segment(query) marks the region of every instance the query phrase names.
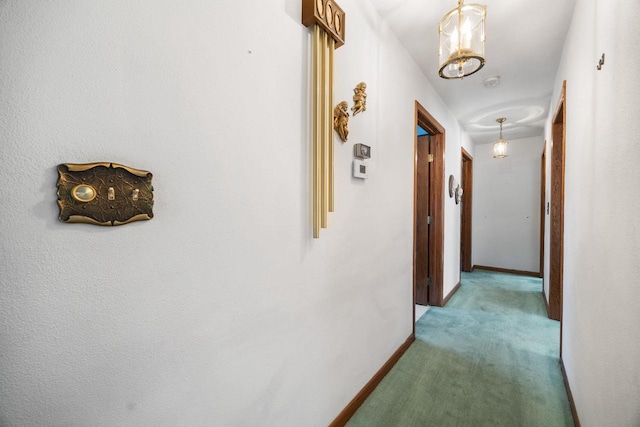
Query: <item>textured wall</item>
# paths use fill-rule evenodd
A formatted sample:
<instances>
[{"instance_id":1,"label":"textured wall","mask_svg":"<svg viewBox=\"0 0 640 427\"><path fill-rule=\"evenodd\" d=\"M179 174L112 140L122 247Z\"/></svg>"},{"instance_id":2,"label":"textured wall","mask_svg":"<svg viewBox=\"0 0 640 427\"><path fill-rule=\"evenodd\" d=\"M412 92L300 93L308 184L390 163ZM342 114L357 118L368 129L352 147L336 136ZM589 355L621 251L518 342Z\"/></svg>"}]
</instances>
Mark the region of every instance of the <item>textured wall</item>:
<instances>
[{"instance_id":1,"label":"textured wall","mask_svg":"<svg viewBox=\"0 0 640 427\"><path fill-rule=\"evenodd\" d=\"M447 130L446 174L459 174L460 128L407 54L366 1L342 0L347 16L347 44L336 52L336 98L349 100L358 81L368 82L368 111L352 119L349 144L336 143L336 208L320 240L311 239L309 124L309 31L300 24L300 1L128 1L92 2L67 0L54 2L0 1L0 251L0 426L53 425L76 426L327 425L412 332L411 270L412 266L414 99L418 99ZM55 189L57 163L111 161L154 172L155 219L114 228L59 223ZM447 197L445 293L458 282L459 212ZM366 182L351 178L352 143L371 144L370 177Z\"/></svg>"},{"instance_id":2,"label":"textured wall","mask_svg":"<svg viewBox=\"0 0 640 427\"><path fill-rule=\"evenodd\" d=\"M564 309L562 355L582 426L640 426L640 312L637 307L640 297L639 277L640 229L637 218L640 207L640 168L639 123L638 119L640 84L636 71L640 65L640 59L627 53L640 45L640 35L635 27L640 18L640 3L633 1L578 0L573 21L568 34L553 96L553 109L559 97L562 81L567 80L567 97L564 292ZM607 59L602 70L596 71L596 65L604 52Z\"/></svg>"},{"instance_id":3,"label":"textured wall","mask_svg":"<svg viewBox=\"0 0 640 427\"><path fill-rule=\"evenodd\" d=\"M540 173L543 142L541 137L515 140L509 141L509 156L502 159L493 159L493 144L483 144L475 146L474 169L473 220L473 264L533 272L539 272L540 212Z\"/></svg>"}]
</instances>

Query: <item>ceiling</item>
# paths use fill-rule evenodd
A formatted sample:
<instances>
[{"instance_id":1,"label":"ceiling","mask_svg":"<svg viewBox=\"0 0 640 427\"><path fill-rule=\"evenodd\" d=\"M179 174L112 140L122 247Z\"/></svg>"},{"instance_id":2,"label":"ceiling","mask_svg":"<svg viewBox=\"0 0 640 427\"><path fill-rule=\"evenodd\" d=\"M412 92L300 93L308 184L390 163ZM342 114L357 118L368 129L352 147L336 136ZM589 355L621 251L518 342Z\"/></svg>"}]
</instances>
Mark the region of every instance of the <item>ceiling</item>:
<instances>
[{"instance_id":1,"label":"ceiling","mask_svg":"<svg viewBox=\"0 0 640 427\"><path fill-rule=\"evenodd\" d=\"M480 0L479 3L487 6L485 53L486 64L480 71L463 79L445 80L438 76L438 23L447 12L457 6L457 0L370 0L450 109L470 136L474 144L490 143L497 139L499 131L498 117L505 117L503 136L509 140L543 135L544 123L548 115L552 92L566 34L572 16L575 0ZM487 89L482 82L491 76L500 76L500 85Z\"/></svg>"}]
</instances>

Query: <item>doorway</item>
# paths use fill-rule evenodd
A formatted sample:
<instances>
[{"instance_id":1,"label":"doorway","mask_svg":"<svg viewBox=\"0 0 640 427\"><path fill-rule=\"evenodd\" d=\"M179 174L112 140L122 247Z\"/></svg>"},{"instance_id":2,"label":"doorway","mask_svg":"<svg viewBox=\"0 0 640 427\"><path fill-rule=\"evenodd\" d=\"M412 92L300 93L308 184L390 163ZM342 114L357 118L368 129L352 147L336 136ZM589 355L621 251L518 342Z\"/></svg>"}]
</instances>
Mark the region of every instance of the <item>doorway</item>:
<instances>
[{"instance_id":1,"label":"doorway","mask_svg":"<svg viewBox=\"0 0 640 427\"><path fill-rule=\"evenodd\" d=\"M544 293L544 255L545 233L546 215L545 217L546 194L546 151L547 143L545 140L543 147L541 158L541 176L540 199L540 227L539 270L539 277L543 279L542 289Z\"/></svg>"},{"instance_id":2,"label":"doorway","mask_svg":"<svg viewBox=\"0 0 640 427\"><path fill-rule=\"evenodd\" d=\"M466 150L462 147L461 182L461 186L463 190L463 194L461 200L461 240L460 257L461 271L466 272L472 272L472 201L473 185L473 159Z\"/></svg>"},{"instance_id":3,"label":"doorway","mask_svg":"<svg viewBox=\"0 0 640 427\"><path fill-rule=\"evenodd\" d=\"M552 128L551 163L550 225L549 282L549 317L562 322L563 302L563 267L564 245L564 197L565 165L565 136L566 108L565 104L566 94L566 80L563 85L557 109L553 117Z\"/></svg>"},{"instance_id":4,"label":"doorway","mask_svg":"<svg viewBox=\"0 0 640 427\"><path fill-rule=\"evenodd\" d=\"M443 252L444 230L444 166L445 130L416 100L415 107L414 172L414 238L413 261L413 284L414 304L422 305L443 306L443 273L444 265ZM418 129L422 129L419 134Z\"/></svg>"},{"instance_id":5,"label":"doorway","mask_svg":"<svg viewBox=\"0 0 640 427\"><path fill-rule=\"evenodd\" d=\"M423 306L429 305L429 294L428 290L431 283L429 259L429 236L431 217L431 213L429 208L430 202L430 166L433 158L432 153L435 138L418 124L416 131L417 135L416 160L416 182L415 186L416 196L415 217L416 215L415 246L415 304Z\"/></svg>"}]
</instances>

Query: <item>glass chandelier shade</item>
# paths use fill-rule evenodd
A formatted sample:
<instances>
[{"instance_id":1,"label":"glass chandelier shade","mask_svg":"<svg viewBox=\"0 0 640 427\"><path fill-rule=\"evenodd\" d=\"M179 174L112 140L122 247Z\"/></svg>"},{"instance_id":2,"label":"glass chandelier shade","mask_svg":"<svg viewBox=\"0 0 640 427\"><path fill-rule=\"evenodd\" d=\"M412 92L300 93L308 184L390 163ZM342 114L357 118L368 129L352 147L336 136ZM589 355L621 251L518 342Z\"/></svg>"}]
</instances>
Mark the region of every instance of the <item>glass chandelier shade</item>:
<instances>
[{"instance_id":1,"label":"glass chandelier shade","mask_svg":"<svg viewBox=\"0 0 640 427\"><path fill-rule=\"evenodd\" d=\"M462 0L458 0L458 7L448 12L441 20L439 26L439 76L446 79L462 78L480 70L485 65L485 30L486 6L475 4L464 5Z\"/></svg>"},{"instance_id":2,"label":"glass chandelier shade","mask_svg":"<svg viewBox=\"0 0 640 427\"><path fill-rule=\"evenodd\" d=\"M497 141L493 143L493 158L504 158L508 156L508 141L502 138L502 124L507 118L500 118L495 121L500 122L500 135Z\"/></svg>"}]
</instances>

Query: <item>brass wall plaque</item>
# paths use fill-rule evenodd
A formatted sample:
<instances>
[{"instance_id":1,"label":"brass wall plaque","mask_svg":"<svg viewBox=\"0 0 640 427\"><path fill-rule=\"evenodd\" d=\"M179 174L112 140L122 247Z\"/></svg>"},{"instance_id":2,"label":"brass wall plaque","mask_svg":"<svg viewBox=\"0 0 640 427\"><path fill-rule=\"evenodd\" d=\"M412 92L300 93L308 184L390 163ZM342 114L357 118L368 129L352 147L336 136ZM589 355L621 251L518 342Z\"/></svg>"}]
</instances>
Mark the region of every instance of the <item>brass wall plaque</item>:
<instances>
[{"instance_id":1,"label":"brass wall plaque","mask_svg":"<svg viewBox=\"0 0 640 427\"><path fill-rule=\"evenodd\" d=\"M147 171L136 169L113 163L74 164L69 163L58 165L57 169L59 174L58 186L58 204L60 208L59 219L64 222L86 223L106 226L121 225L140 220L150 220L153 216L153 197L152 174Z\"/></svg>"}]
</instances>

